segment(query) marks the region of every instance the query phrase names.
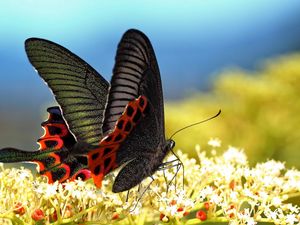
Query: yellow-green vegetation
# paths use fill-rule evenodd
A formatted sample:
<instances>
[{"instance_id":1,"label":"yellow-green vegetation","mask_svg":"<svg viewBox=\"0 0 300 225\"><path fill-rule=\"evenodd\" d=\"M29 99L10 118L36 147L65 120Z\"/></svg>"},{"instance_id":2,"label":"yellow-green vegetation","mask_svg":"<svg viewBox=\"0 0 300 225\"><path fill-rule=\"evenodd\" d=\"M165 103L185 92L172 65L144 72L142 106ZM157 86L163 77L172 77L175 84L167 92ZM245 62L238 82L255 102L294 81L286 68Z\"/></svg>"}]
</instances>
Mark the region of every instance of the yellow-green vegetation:
<instances>
[{"instance_id":1,"label":"yellow-green vegetation","mask_svg":"<svg viewBox=\"0 0 300 225\"><path fill-rule=\"evenodd\" d=\"M250 72L239 69L233 69L225 71L214 78L212 90L204 93L197 93L187 99L181 101L167 102L166 107L166 122L167 134L171 135L176 130L187 125L207 118L215 114L220 108L223 112L219 117L213 120L184 131L175 136L176 146L184 150L189 149L193 149L196 143L200 143L201 146L205 146L209 137L219 137L225 146L230 144L244 148L247 155L252 163L270 158L286 161L288 166L295 166L300 168L300 54L294 54L281 57L268 61L255 72ZM189 154L194 156L195 152L189 152Z\"/></svg>"}]
</instances>

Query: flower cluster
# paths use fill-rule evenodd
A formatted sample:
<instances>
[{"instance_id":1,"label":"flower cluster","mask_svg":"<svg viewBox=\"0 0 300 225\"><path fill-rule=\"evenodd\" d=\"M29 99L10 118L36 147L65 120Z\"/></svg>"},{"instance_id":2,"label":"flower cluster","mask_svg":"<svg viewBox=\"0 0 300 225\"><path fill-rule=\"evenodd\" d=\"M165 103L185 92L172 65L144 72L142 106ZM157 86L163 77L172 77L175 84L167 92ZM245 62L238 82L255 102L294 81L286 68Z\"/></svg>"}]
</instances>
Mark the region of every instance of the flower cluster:
<instances>
[{"instance_id":1,"label":"flower cluster","mask_svg":"<svg viewBox=\"0 0 300 225\"><path fill-rule=\"evenodd\" d=\"M112 182L117 171L106 176L101 189L97 189L91 180L84 182L80 180L72 182L48 184L45 177L35 176L28 169L5 169L1 164L0 175L0 224L65 224L69 223L86 224L93 222L100 224L143 224L149 222L157 224L200 224L206 222L226 222L231 225L245 224L252 225L262 222L274 224L300 224L300 206L294 203L299 202L300 194L300 171L294 169L288 170L283 163L272 160L259 164L251 168L248 164L247 158L243 151L230 146L223 154L218 156L217 150L221 145L217 138L209 141L212 148L211 154L201 150L199 145L195 147L198 154L198 159L190 158L179 150L176 155L171 155L153 176L147 179L139 186L127 192L115 194L111 192Z\"/></svg>"}]
</instances>

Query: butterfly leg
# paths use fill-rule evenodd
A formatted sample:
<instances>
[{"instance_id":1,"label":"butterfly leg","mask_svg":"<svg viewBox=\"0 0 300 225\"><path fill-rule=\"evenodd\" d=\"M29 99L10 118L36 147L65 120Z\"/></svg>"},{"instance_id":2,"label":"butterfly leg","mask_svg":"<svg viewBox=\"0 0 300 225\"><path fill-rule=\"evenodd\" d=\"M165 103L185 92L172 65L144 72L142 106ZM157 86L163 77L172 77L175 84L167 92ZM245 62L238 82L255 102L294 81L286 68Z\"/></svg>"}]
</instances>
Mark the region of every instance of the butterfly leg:
<instances>
[{"instance_id":1,"label":"butterfly leg","mask_svg":"<svg viewBox=\"0 0 300 225\"><path fill-rule=\"evenodd\" d=\"M150 189L151 184L154 182L154 179L151 175L150 177L152 180L143 191L141 194L138 198L133 208L133 209L130 210L130 212L133 212L136 208L138 204L139 203L146 192L146 191ZM138 188L138 192L140 191L141 185L139 185Z\"/></svg>"},{"instance_id":2,"label":"butterfly leg","mask_svg":"<svg viewBox=\"0 0 300 225\"><path fill-rule=\"evenodd\" d=\"M128 190L127 193L126 197L126 201L125 202L127 203L129 198L130 190Z\"/></svg>"},{"instance_id":3,"label":"butterfly leg","mask_svg":"<svg viewBox=\"0 0 300 225\"><path fill-rule=\"evenodd\" d=\"M184 173L185 175L184 165L180 159L177 155L173 150L172 148L171 151L171 152L176 158L179 162L180 166L177 170L175 176L176 176L179 171L180 167L182 167L182 179L183 191L184 189Z\"/></svg>"},{"instance_id":4,"label":"butterfly leg","mask_svg":"<svg viewBox=\"0 0 300 225\"><path fill-rule=\"evenodd\" d=\"M173 163L180 161L177 159L174 160L168 161L161 164L161 166L159 166L158 170L166 170L174 167L178 165Z\"/></svg>"},{"instance_id":5,"label":"butterfly leg","mask_svg":"<svg viewBox=\"0 0 300 225\"><path fill-rule=\"evenodd\" d=\"M167 191L168 193L169 186L173 181L174 179L175 181L175 189L177 185L177 180L176 178L179 171L181 167L181 163L177 160L179 159L174 159L176 160L169 161L164 163L160 166L158 170L161 170L163 173L164 179L167 186ZM167 181L169 180L167 179L165 171L169 169L173 168L175 167L177 168L175 174L172 178L171 181Z\"/></svg>"},{"instance_id":6,"label":"butterfly leg","mask_svg":"<svg viewBox=\"0 0 300 225\"><path fill-rule=\"evenodd\" d=\"M126 198L126 202L128 202L130 191L129 189L127 192ZM138 189L137 192L139 193L141 189L142 186L141 183L138 185Z\"/></svg>"},{"instance_id":7,"label":"butterfly leg","mask_svg":"<svg viewBox=\"0 0 300 225\"><path fill-rule=\"evenodd\" d=\"M165 169L161 170L163 171L163 174L166 185L168 184L167 178L165 173ZM168 189L168 188L167 187L167 189Z\"/></svg>"},{"instance_id":8,"label":"butterfly leg","mask_svg":"<svg viewBox=\"0 0 300 225\"><path fill-rule=\"evenodd\" d=\"M141 182L138 186L138 192L140 192L141 188Z\"/></svg>"},{"instance_id":9,"label":"butterfly leg","mask_svg":"<svg viewBox=\"0 0 300 225\"><path fill-rule=\"evenodd\" d=\"M172 149L171 151L176 158L176 159L163 163L158 169L158 170L162 170L164 175L164 178L167 184L167 191L168 193L169 186L173 181L174 179L175 181L175 189L177 186L177 180L176 178L178 173L182 166L183 172L183 179L182 177L183 188L184 190L184 166L182 162L176 154L175 154ZM170 182L168 182L165 174L165 170L172 168L174 167L177 167L175 174L172 178Z\"/></svg>"}]
</instances>

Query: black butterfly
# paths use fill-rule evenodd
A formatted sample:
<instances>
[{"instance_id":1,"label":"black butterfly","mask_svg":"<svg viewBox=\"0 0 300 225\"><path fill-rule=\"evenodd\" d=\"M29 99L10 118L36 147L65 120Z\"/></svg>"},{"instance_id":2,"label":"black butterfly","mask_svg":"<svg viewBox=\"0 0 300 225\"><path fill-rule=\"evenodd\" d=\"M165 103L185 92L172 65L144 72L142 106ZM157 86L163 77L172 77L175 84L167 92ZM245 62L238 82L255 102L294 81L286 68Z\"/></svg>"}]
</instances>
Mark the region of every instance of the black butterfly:
<instances>
[{"instance_id":1,"label":"black butterfly","mask_svg":"<svg viewBox=\"0 0 300 225\"><path fill-rule=\"evenodd\" d=\"M75 179L79 177L86 179L90 177L90 172L94 180L95 184L99 187L104 176L117 167L123 166L116 178L113 185L113 192L121 192L129 189L140 183L143 179L152 175L162 164L163 160L169 151L173 149L175 141L165 139L163 97L161 81L159 70L154 52L150 42L144 34L137 30L131 29L124 34L118 46L112 79L110 84L88 64L70 51L59 45L44 39L32 38L26 40L25 47L28 58L39 74L51 89L60 107L52 107L48 109L50 115L47 121L42 124L46 131L45 135L38 141L42 147L37 151L31 152L10 148L6 148L1 151L0 162L34 161L40 165L40 173L47 176L50 182L57 181L62 182L68 179Z\"/></svg>"}]
</instances>

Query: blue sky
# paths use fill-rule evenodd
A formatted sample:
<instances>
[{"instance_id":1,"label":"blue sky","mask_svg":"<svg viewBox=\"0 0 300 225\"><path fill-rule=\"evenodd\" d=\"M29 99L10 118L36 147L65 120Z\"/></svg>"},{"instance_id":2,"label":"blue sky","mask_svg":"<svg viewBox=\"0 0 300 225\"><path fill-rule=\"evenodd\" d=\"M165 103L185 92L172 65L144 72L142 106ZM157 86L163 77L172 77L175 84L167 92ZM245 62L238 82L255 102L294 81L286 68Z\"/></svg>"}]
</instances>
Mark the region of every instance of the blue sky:
<instances>
[{"instance_id":1,"label":"blue sky","mask_svg":"<svg viewBox=\"0 0 300 225\"><path fill-rule=\"evenodd\" d=\"M147 34L154 45L161 71L166 97L181 97L193 90L207 88L210 79L219 71L232 66L237 66L247 69L253 69L264 59L300 49L300 1L294 0L285 1L279 0L253 0L237 1L233 0L149 1L101 1L91 0L87 1L79 0L68 1L54 0L26 0L22 1L12 0L5 0L0 3L1 26L0 45L0 96L6 95L13 96L17 102L17 95L28 95L33 101L38 92L39 102L48 101L51 97L50 93L32 69L26 57L23 44L25 39L32 37L42 37L59 43L77 54L98 70L106 79L110 79L117 44L122 34L129 28L138 28Z\"/></svg>"},{"instance_id":2,"label":"blue sky","mask_svg":"<svg viewBox=\"0 0 300 225\"><path fill-rule=\"evenodd\" d=\"M45 108L53 104L53 99L51 93L33 69L25 55L24 42L28 37L39 37L49 39L66 47L78 55L90 64L108 80L110 80L117 45L123 33L130 28L136 28L142 30L151 40L157 56L161 72L165 97L167 99L182 97L194 90L201 90L209 88L209 84L219 72L229 67L241 67L248 70L254 70L265 59L300 50L300 0L283 0L186 0L182 1L170 0L159 1L155 0L148 1L118 0L111 1L89 0L74 0L70 1L54 0L0 0L0 107L0 140L1 146L12 146L31 149L36 147L34 142L41 133L40 123L45 117Z\"/></svg>"}]
</instances>

